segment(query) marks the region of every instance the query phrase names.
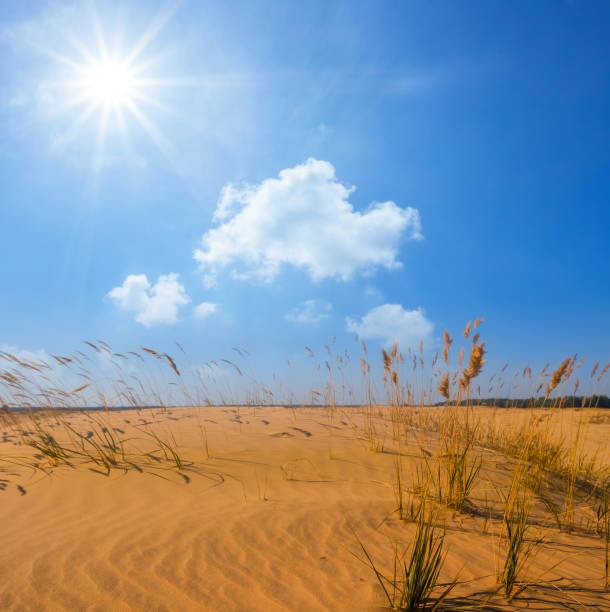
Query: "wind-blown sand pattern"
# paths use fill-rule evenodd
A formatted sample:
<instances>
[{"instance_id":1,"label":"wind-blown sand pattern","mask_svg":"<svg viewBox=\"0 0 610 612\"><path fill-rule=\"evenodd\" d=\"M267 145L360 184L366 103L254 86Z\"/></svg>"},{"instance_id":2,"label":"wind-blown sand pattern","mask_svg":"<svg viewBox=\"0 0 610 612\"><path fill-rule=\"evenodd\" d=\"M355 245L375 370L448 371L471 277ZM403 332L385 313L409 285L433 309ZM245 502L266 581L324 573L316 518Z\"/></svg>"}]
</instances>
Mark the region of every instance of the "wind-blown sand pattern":
<instances>
[{"instance_id":1,"label":"wind-blown sand pattern","mask_svg":"<svg viewBox=\"0 0 610 612\"><path fill-rule=\"evenodd\" d=\"M36 416L40 425L60 442L69 438L66 425L95 441L95 419L123 442L121 456L110 470L82 455L52 463L26 443L36 434L27 414L2 417L0 519L2 527L0 610L387 610L386 598L359 544L359 540L380 570L391 573L393 546L408 550L416 522L398 517L396 465L403 471L404 499L416 499L416 474L436 452L446 408L405 408L403 443L395 445L390 407L361 408L207 407L79 413L59 412ZM610 609L610 593L604 589L604 547L594 524L593 501L576 487L573 522L569 533L564 519L561 530L541 498L562 508L564 496L559 487L544 486L531 505L529 540L538 542L523 575L528 587L509 602L498 588L497 574L502 552L503 495L510 487L515 461L489 446L494 428L501 427L505 438L530 421L532 411L476 408L469 417L481 419L475 452L483 465L462 511L436 503L435 523L445 534L446 559L439 582L458 581L445 604L488 602L485 609L598 610ZM552 435L574 436L579 422L585 422L582 447L602 465L610 432L610 420L602 410L554 412ZM165 452L147 432L153 432L179 455L180 468L167 448ZM371 449L371 437L364 432L372 422L378 453ZM534 419L544 421L543 410Z\"/></svg>"}]
</instances>

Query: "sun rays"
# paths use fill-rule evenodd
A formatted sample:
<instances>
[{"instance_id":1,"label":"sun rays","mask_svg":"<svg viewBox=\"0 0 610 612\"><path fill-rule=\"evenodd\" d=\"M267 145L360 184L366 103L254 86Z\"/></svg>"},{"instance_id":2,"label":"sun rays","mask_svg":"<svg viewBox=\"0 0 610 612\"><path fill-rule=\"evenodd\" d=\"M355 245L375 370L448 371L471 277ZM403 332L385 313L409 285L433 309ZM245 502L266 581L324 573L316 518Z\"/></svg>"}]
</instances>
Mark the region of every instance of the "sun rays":
<instances>
[{"instance_id":1,"label":"sun rays","mask_svg":"<svg viewBox=\"0 0 610 612\"><path fill-rule=\"evenodd\" d=\"M172 110L162 103L163 89L179 87L182 79L158 75L163 55L146 55L152 43L174 14L176 6L173 2L160 11L141 35L130 44L120 42L125 38L122 26L105 29L93 4L87 11L94 35L88 39L85 34L65 33L72 52L59 53L51 48L43 50L61 69L61 74L51 83L56 103L53 113L66 119L66 127L56 138L55 147L64 151L77 139L92 129L95 134L93 145L92 168L96 174L105 166L110 135L124 147L131 148L130 132L136 127L146 135L166 157L172 158L171 144L157 123L153 110L171 114Z\"/></svg>"}]
</instances>

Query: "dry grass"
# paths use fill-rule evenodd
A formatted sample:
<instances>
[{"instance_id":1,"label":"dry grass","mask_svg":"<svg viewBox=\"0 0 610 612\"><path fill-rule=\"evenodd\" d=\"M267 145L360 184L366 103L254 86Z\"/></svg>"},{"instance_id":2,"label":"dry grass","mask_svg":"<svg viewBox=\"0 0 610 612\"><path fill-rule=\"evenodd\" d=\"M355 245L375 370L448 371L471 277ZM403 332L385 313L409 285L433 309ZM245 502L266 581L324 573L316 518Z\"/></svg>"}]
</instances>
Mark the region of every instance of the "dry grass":
<instances>
[{"instance_id":1,"label":"dry grass","mask_svg":"<svg viewBox=\"0 0 610 612\"><path fill-rule=\"evenodd\" d=\"M417 523L410 550L400 553L395 547L393 561L393 572L391 576L386 576L381 572L362 542L359 540L365 563L369 565L376 577L392 610L403 612L433 612L439 609L457 584L457 578L447 584L439 584L439 577L445 560L444 535L435 528L435 515L422 508Z\"/></svg>"},{"instance_id":2,"label":"dry grass","mask_svg":"<svg viewBox=\"0 0 610 612\"><path fill-rule=\"evenodd\" d=\"M520 392L533 398L517 423L503 421L501 409L482 412L471 397L486 365L486 350L478 329L483 319L468 323L462 335L470 345L468 361L464 368L465 346L459 350L456 369L452 371L450 334L444 330L441 363L436 356L426 370L423 345L402 355L395 343L390 352L382 348L380 364L371 360L362 342L359 379L350 371L351 355L329 346L317 366L317 380L300 403L292 391L284 389L282 397L249 373L247 350L235 348L236 360L220 359L191 372L174 357L147 347L118 354L104 341L85 341L84 348L69 355L52 355L52 362L25 360L8 353L0 353L4 367L0 371L0 424L20 450L0 457L0 462L46 474L82 466L107 474L114 470L163 472L212 474L206 466L214 460L206 426L200 420L200 460L188 458L169 420L162 425L142 416L145 407L154 406L160 415L173 405L236 405L234 422L242 427L241 407L287 403L296 413L301 402L325 408L329 462L335 460L335 432L348 418L369 451L393 457L387 476L394 493L395 506L391 508L402 522L414 522L416 527L409 553L399 554L394 546L392 575L381 574L363 542L360 547L390 606L399 610L432 610L447 602L456 582L439 582L445 555L445 535L434 525L455 513L468 517L485 516L481 531L497 549L497 580L502 590L479 594L465 605L472 606L498 598L510 601L527 596L528 589L545 582L528 573L543 530L573 537L585 534L598 536L606 564L599 571L601 586L609 588L610 494L610 462L607 454L591 454L584 443L591 428L605 424L608 416L596 408L600 395L583 399L575 423L562 431L568 385L575 394L581 382L576 373L582 365L575 356L565 359L550 373L545 365L536 394ZM506 375L507 365L489 379L498 389L536 386L530 366ZM112 425L111 407L129 406L136 420L127 433ZM268 474L255 472L257 499L268 501ZM230 367L242 383L240 389L215 376L222 367ZM116 375L99 380L92 362L102 357ZM588 378L600 385L610 366L594 365ZM294 480L294 463L281 465L285 479ZM88 410L81 407L94 402L101 410ZM311 349L306 350L315 363L317 358ZM215 473L221 484L227 475ZM444 405L430 406L439 399Z\"/></svg>"}]
</instances>

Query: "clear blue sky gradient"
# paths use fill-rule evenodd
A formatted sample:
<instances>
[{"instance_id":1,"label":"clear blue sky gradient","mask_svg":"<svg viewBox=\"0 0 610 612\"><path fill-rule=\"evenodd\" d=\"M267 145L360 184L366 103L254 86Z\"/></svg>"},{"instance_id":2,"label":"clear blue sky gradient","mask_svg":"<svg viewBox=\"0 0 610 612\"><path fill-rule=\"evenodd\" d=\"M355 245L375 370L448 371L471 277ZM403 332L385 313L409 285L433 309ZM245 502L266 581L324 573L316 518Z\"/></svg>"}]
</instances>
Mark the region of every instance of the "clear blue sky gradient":
<instances>
[{"instance_id":1,"label":"clear blue sky gradient","mask_svg":"<svg viewBox=\"0 0 610 612\"><path fill-rule=\"evenodd\" d=\"M154 62L149 72L175 80L154 93L164 108L141 106L172 145L167 155L132 117L126 120L126 140L110 122L100 165L95 166L99 111L80 126L69 143L58 149L52 143L77 123L84 107L63 111L45 89L64 77L67 69L48 52L79 58L62 33L67 29L97 53L86 7L44 2L5 3L0 23L0 256L2 272L0 345L67 354L86 338L102 338L120 351L147 345L171 352L174 339L183 345L193 363L229 355L231 346L246 347L255 358L262 379L290 360L305 364L304 345L317 349L337 335L337 346L353 349L354 341L344 322L382 304L400 304L407 310L422 307L434 327L431 349L446 327L458 337L468 319L486 317L481 332L489 353L488 374L508 360L514 366L555 364L577 352L591 363L610 357L610 4L602 1L478 2L182 2L140 56ZM398 257L404 267L343 280L314 281L302 270L286 267L271 283L220 276L216 287L206 289L193 254L204 233L217 224L211 219L222 187L230 182L256 184L312 157L333 163L339 182L357 187L349 200L361 211L372 202L390 200L420 210L424 241L402 241ZM144 327L104 296L131 274L146 274L150 282L175 271L192 301L176 324ZM167 5L145 1L97 4L97 13L109 46L120 30L127 49ZM332 303L331 314L316 325L299 325L283 316L309 298ZM218 313L201 321L192 317L191 307L204 300L218 303Z\"/></svg>"}]
</instances>

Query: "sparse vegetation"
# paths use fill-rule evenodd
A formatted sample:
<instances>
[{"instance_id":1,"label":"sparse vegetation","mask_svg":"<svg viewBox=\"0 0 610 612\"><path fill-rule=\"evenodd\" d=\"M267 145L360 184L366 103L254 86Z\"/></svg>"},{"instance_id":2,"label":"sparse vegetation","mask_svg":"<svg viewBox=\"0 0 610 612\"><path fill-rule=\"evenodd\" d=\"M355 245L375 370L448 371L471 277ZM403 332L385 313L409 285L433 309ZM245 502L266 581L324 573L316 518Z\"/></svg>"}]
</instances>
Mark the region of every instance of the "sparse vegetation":
<instances>
[{"instance_id":1,"label":"sparse vegetation","mask_svg":"<svg viewBox=\"0 0 610 612\"><path fill-rule=\"evenodd\" d=\"M605 581L605 588L610 587L610 486L606 484L601 493L596 510L597 528L598 532L601 537L604 544L604 559Z\"/></svg>"},{"instance_id":2,"label":"sparse vegetation","mask_svg":"<svg viewBox=\"0 0 610 612\"><path fill-rule=\"evenodd\" d=\"M366 562L374 573L392 610L403 612L432 612L438 609L457 584L457 578L448 584L439 584L439 578L445 558L444 543L444 534L438 532L434 524L435 514L422 511L419 516L409 552L401 553L394 547L393 570L391 577L384 575L373 560L362 542L359 543Z\"/></svg>"},{"instance_id":3,"label":"sparse vegetation","mask_svg":"<svg viewBox=\"0 0 610 612\"><path fill-rule=\"evenodd\" d=\"M426 363L423 343L403 354L395 343L376 364L360 341L360 385L351 377L349 351L338 352L333 341L317 368L319 379L301 404L309 410L325 410L319 423L326 431L328 471L341 459L340 442L350 430L362 443L362 450L383 475L373 481L392 488L393 498L383 510L402 530L415 529L411 545L404 555L394 548L393 571L381 573L363 541L360 547L390 606L398 610L434 610L443 606L458 584L438 582L446 555L445 528L455 531L462 520L479 521L475 533L497 544L496 589L480 593L467 606L498 596L514 602L534 583L540 588L544 581L528 573L529 564L542 543L538 534L556 530L602 540L596 554L603 558L603 585L609 587L610 499L610 465L603 451L590 453L586 440L591 428L607 426L606 395L575 396L579 382L571 379L582 364L574 357L563 360L554 370L544 367L536 384L529 365L512 375L512 384L539 385L536 393L527 399L480 400L480 380L485 376L486 352L479 333L480 318L463 330L467 345L460 349L455 365L450 358L453 340L445 330L441 357ZM51 361L26 361L8 353L0 353L5 368L0 370L0 423L15 449L0 458L0 464L47 474L63 468L76 469L83 467L106 475L130 471L172 475L189 483L193 474L203 475L219 485L229 480L239 482L244 503L253 498L268 502L274 474L270 466L253 470L253 484L214 467L223 460L217 437L210 441L207 421L199 412L194 424L197 451L194 455L172 423L179 419L171 414L176 405L224 406L229 424L241 433L258 414L257 407L285 402L296 423L300 411L293 390L283 396L249 376L246 350L235 349L238 359L213 361L192 373L174 357L147 347L118 354L103 341L86 342L85 349L66 356L54 355ZM334 482L311 456L297 456L274 467L288 485ZM90 360L97 357L109 360L116 372L116 381L97 381ZM241 390L214 379L221 362L244 382ZM291 430L272 433L278 437L311 436L305 428L293 426ZM499 390L509 378L505 366L489 378ZM599 385L609 369L595 365L590 378ZM117 425L116 408L126 408L124 429ZM356 405L358 385L363 402ZM0 479L0 490L6 489L6 479ZM167 391L154 380L165 380ZM315 364L317 355L306 349ZM574 395L564 395L569 385Z\"/></svg>"},{"instance_id":4,"label":"sparse vegetation","mask_svg":"<svg viewBox=\"0 0 610 612\"><path fill-rule=\"evenodd\" d=\"M536 541L527 539L530 528L529 520L531 507L531 497L527 485L526 465L522 462L516 462L511 486L505 499L503 519L503 532L500 539L500 545L504 550L500 557L503 561L501 569L498 575L498 581L502 584L506 598L510 600L524 590L527 586L524 577L526 565L534 549Z\"/></svg>"}]
</instances>

